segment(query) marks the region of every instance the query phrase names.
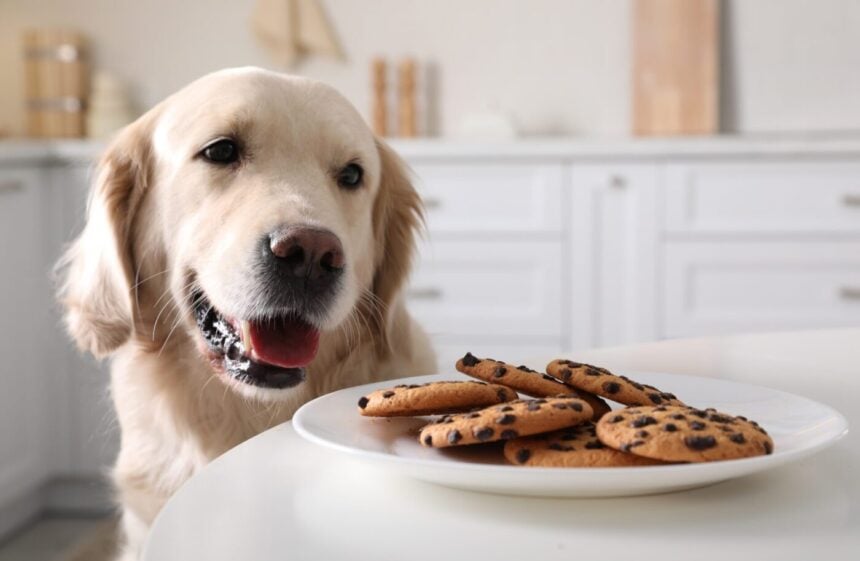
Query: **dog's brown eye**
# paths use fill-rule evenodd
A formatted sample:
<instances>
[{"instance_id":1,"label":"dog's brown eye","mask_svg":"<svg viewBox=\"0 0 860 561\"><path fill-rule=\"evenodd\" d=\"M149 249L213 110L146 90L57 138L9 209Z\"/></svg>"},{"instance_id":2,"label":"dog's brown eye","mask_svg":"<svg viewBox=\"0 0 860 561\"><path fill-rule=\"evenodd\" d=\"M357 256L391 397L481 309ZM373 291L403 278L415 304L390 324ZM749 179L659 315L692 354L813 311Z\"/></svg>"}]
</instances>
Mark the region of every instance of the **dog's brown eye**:
<instances>
[{"instance_id":1,"label":"dog's brown eye","mask_svg":"<svg viewBox=\"0 0 860 561\"><path fill-rule=\"evenodd\" d=\"M239 156L239 149L235 142L229 139L220 139L210 144L203 149L202 156L211 162L221 164L228 164L237 161Z\"/></svg>"},{"instance_id":2,"label":"dog's brown eye","mask_svg":"<svg viewBox=\"0 0 860 561\"><path fill-rule=\"evenodd\" d=\"M363 175L363 168L359 165L354 163L350 163L341 170L338 175L338 182L339 186L345 189L355 189L361 186Z\"/></svg>"}]
</instances>

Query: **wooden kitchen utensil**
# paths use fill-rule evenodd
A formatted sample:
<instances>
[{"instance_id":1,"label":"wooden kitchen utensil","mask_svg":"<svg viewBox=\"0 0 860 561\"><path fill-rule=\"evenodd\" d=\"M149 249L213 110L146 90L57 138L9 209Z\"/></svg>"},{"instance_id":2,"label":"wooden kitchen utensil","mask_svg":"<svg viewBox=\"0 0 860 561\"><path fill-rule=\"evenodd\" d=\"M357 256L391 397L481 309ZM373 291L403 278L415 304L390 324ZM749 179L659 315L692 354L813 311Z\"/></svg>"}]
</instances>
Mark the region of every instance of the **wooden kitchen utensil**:
<instances>
[{"instance_id":1,"label":"wooden kitchen utensil","mask_svg":"<svg viewBox=\"0 0 860 561\"><path fill-rule=\"evenodd\" d=\"M641 135L712 134L718 130L719 48L719 0L634 0L633 23L633 96L632 105L634 134Z\"/></svg>"},{"instance_id":2,"label":"wooden kitchen utensil","mask_svg":"<svg viewBox=\"0 0 860 561\"><path fill-rule=\"evenodd\" d=\"M399 66L398 97L399 135L402 137L417 137L416 116L415 61L412 59L404 59Z\"/></svg>"},{"instance_id":3,"label":"wooden kitchen utensil","mask_svg":"<svg viewBox=\"0 0 860 561\"><path fill-rule=\"evenodd\" d=\"M81 34L66 30L31 30L24 33L25 71L25 84L28 134L35 137L81 137L84 133L84 114L88 91L88 68L85 39Z\"/></svg>"},{"instance_id":4,"label":"wooden kitchen utensil","mask_svg":"<svg viewBox=\"0 0 860 561\"><path fill-rule=\"evenodd\" d=\"M375 134L379 136L385 136L387 132L387 93L386 74L387 68L385 60L381 58L377 58L373 60L371 68L373 89L372 102L372 127Z\"/></svg>"}]
</instances>

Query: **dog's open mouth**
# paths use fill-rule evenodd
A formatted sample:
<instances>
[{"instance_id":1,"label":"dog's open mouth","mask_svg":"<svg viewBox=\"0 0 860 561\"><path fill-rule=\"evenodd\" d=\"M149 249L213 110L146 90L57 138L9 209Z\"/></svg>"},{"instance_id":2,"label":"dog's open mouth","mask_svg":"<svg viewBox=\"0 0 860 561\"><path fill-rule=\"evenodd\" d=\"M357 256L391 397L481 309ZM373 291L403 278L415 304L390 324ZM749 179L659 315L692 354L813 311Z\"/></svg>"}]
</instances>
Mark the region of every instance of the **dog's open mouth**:
<instances>
[{"instance_id":1,"label":"dog's open mouth","mask_svg":"<svg viewBox=\"0 0 860 561\"><path fill-rule=\"evenodd\" d=\"M257 386L272 388L285 388L295 386L304 380L306 367L317 354L320 331L297 315L260 320L243 320L227 317L214 308L201 292L193 294L194 312L197 325L214 361L230 376L239 381Z\"/></svg>"}]
</instances>

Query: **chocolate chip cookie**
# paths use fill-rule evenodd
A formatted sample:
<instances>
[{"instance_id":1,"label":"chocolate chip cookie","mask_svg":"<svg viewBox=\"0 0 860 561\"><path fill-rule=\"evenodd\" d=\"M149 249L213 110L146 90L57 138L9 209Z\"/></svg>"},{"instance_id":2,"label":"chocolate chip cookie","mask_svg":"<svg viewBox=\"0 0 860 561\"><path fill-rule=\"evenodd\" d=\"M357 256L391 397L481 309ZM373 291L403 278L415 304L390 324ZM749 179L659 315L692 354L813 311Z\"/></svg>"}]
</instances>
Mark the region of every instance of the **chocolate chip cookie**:
<instances>
[{"instance_id":1,"label":"chocolate chip cookie","mask_svg":"<svg viewBox=\"0 0 860 561\"><path fill-rule=\"evenodd\" d=\"M575 426L547 433L507 441L504 446L504 455L509 462L518 465L538 467L620 467L658 465L664 462L619 451L605 445L597 439L595 423L586 422Z\"/></svg>"},{"instance_id":2,"label":"chocolate chip cookie","mask_svg":"<svg viewBox=\"0 0 860 561\"><path fill-rule=\"evenodd\" d=\"M536 397L547 397L574 393L588 403L593 408L595 421L611 409L605 402L596 396L585 391L573 388L544 373L538 372L524 365L517 366L489 358L480 359L470 353L466 353L464 357L457 361L456 368L460 372L487 382L501 384L511 388L520 393Z\"/></svg>"},{"instance_id":3,"label":"chocolate chip cookie","mask_svg":"<svg viewBox=\"0 0 860 561\"><path fill-rule=\"evenodd\" d=\"M574 397L550 397L531 400L518 400L465 414L447 415L424 427L420 432L419 440L422 445L433 447L445 447L511 439L572 426L590 419L593 413L591 407L581 399Z\"/></svg>"},{"instance_id":4,"label":"chocolate chip cookie","mask_svg":"<svg viewBox=\"0 0 860 561\"><path fill-rule=\"evenodd\" d=\"M763 428L756 423L741 416L731 416L712 409L701 410L684 406L653 406L625 408L606 415L597 423L597 436L604 444L621 451L658 460L673 462L702 462L735 459L770 454L773 450L773 441Z\"/></svg>"},{"instance_id":5,"label":"chocolate chip cookie","mask_svg":"<svg viewBox=\"0 0 860 561\"><path fill-rule=\"evenodd\" d=\"M562 359L557 359L547 365L547 372L567 384L578 390L584 390L623 404L633 406L670 405L682 406L685 404L673 394L659 390L653 386L638 383L624 376L616 375L603 368Z\"/></svg>"},{"instance_id":6,"label":"chocolate chip cookie","mask_svg":"<svg viewBox=\"0 0 860 561\"><path fill-rule=\"evenodd\" d=\"M365 416L391 417L398 416L415 416L465 411L490 405L513 401L519 396L514 391L504 386L474 381L445 381L416 385L399 385L386 389L378 390L360 398L358 404L361 414Z\"/></svg>"}]
</instances>

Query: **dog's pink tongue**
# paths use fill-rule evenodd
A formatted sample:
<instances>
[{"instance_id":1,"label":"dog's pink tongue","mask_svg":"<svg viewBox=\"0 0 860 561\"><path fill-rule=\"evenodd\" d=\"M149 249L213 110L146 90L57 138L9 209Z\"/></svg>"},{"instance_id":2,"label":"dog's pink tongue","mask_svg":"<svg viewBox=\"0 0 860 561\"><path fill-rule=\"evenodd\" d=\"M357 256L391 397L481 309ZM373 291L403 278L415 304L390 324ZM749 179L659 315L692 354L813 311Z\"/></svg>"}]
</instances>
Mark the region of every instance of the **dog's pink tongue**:
<instances>
[{"instance_id":1,"label":"dog's pink tongue","mask_svg":"<svg viewBox=\"0 0 860 561\"><path fill-rule=\"evenodd\" d=\"M285 368L303 367L310 363L317 354L320 332L312 326L298 319L290 320L276 320L272 322L250 322L250 336L254 352L254 358L262 362Z\"/></svg>"}]
</instances>

